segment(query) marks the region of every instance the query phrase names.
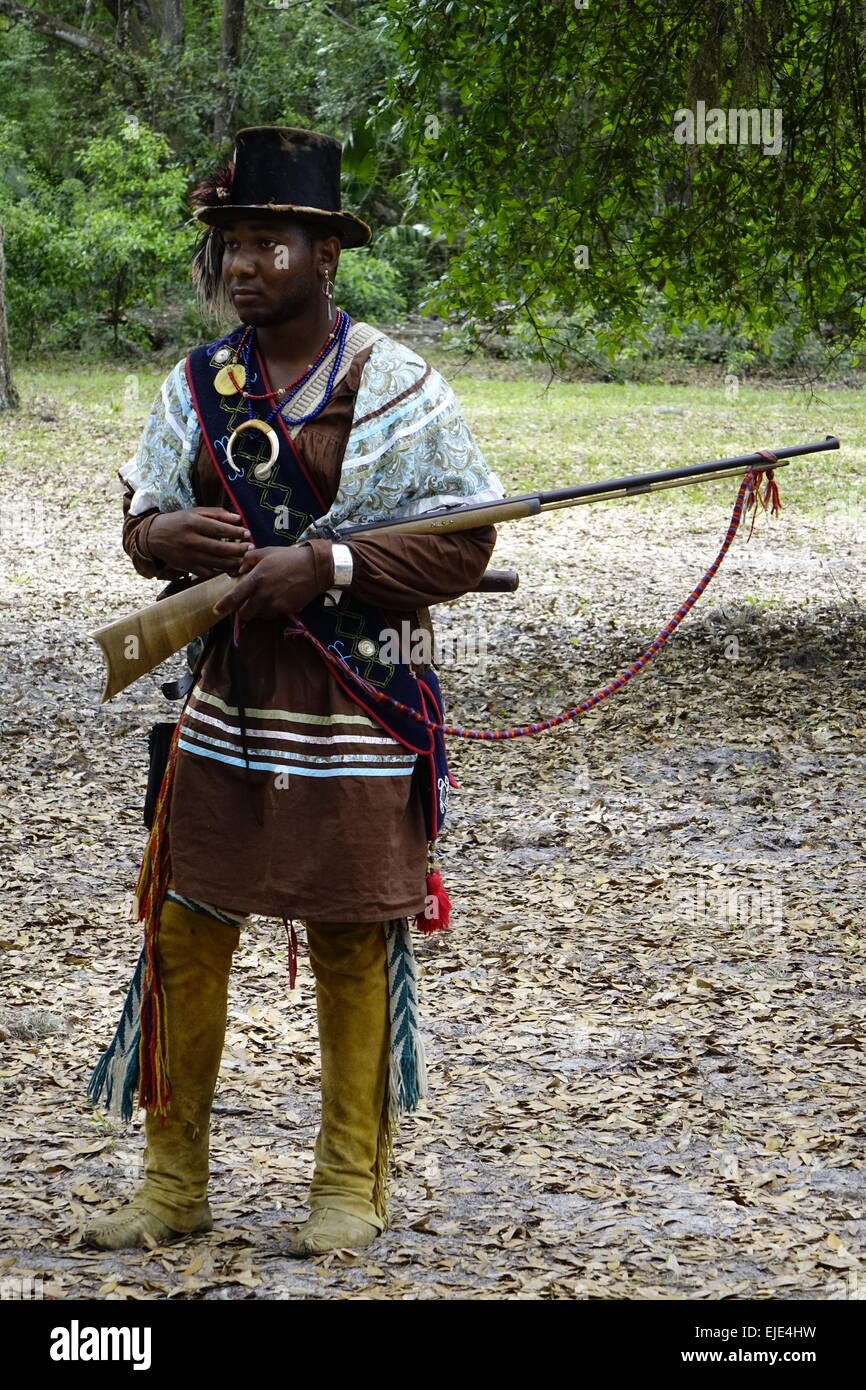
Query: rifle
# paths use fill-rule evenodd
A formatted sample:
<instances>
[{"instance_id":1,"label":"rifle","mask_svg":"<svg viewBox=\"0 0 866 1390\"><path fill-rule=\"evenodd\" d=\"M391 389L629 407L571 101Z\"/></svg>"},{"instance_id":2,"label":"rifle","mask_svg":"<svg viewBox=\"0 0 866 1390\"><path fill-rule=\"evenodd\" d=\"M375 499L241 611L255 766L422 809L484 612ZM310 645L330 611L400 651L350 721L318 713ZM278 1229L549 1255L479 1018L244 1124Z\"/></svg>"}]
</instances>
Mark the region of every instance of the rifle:
<instances>
[{"instance_id":1,"label":"rifle","mask_svg":"<svg viewBox=\"0 0 866 1390\"><path fill-rule=\"evenodd\" d=\"M494 502L437 509L409 519L380 521L341 528L327 533L329 538L343 540L366 534L433 534L474 529L535 515L550 510L608 500L616 500L707 480L711 481L744 474L750 468L762 471L785 465L793 458L839 448L839 439L828 435L823 441L777 449L651 473L523 495ZM203 634L214 624L213 605L238 582L234 577L223 574L195 584L110 623L90 635L102 649L108 670L101 698L103 703ZM477 588L483 592L514 592L518 583L515 572L488 570Z\"/></svg>"}]
</instances>

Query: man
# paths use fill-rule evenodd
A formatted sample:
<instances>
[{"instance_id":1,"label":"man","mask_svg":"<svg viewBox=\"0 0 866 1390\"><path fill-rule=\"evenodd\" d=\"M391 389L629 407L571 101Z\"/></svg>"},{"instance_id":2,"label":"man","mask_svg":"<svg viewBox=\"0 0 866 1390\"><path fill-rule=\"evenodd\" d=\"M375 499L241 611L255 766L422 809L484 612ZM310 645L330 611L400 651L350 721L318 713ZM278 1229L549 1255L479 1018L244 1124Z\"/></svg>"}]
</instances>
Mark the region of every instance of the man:
<instances>
[{"instance_id":1,"label":"man","mask_svg":"<svg viewBox=\"0 0 866 1390\"><path fill-rule=\"evenodd\" d=\"M221 339L196 349L166 377L134 459L124 467L124 546L139 574L171 580L227 573L240 579L215 609L215 623L175 732L138 888L146 944L115 1039L95 1071L89 1093L129 1116L135 1087L147 1112L145 1181L125 1206L88 1226L86 1243L109 1250L172 1240L213 1226L207 1198L209 1119L225 1034L228 977L243 922L252 913L305 921L316 988L322 1075L322 1120L316 1143L309 1218L289 1240L293 1255L369 1245L387 1225L385 1189L394 1122L426 1093L409 919L429 909L429 850L445 810L448 782L442 742L427 726L442 718L435 672L384 658L380 634L474 588L494 548L494 528L444 535L340 539L339 527L416 514L442 505L499 499L503 490L480 456L447 383L416 355L332 305L340 251L368 243L370 228L339 206L339 144L315 132L263 126L238 133L233 162L196 190L196 215L206 228L193 268L200 294L211 307L232 305L241 323Z\"/></svg>"}]
</instances>

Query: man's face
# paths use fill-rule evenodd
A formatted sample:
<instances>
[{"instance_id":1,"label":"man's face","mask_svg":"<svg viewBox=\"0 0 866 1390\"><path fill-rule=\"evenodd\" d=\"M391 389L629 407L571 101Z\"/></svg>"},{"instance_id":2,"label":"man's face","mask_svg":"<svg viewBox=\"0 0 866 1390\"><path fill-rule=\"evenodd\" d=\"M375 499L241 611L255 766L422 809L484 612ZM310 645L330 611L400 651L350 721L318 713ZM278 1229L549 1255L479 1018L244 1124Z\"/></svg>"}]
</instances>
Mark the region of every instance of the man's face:
<instances>
[{"instance_id":1,"label":"man's face","mask_svg":"<svg viewBox=\"0 0 866 1390\"><path fill-rule=\"evenodd\" d=\"M321 296L324 268L329 268L332 276L339 256L339 240L334 236L311 242L304 229L290 219L258 219L231 223L223 232L225 247L222 266L223 279L241 323L257 327L277 324L298 316Z\"/></svg>"}]
</instances>

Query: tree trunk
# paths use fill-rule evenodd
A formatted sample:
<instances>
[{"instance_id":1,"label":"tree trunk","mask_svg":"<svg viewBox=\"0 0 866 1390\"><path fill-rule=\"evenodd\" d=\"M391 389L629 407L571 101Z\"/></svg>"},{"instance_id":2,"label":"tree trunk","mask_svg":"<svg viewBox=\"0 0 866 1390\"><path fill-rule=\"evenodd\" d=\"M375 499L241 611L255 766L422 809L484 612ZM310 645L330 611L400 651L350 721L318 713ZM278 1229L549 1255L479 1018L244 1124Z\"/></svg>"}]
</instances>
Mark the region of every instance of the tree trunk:
<instances>
[{"instance_id":1,"label":"tree trunk","mask_svg":"<svg viewBox=\"0 0 866 1390\"><path fill-rule=\"evenodd\" d=\"M222 101L214 119L214 137L217 143L221 143L229 138L234 130L239 100L239 66L244 26L244 16L245 0L223 0L221 19L220 48L220 63L222 78Z\"/></svg>"},{"instance_id":2,"label":"tree trunk","mask_svg":"<svg viewBox=\"0 0 866 1390\"><path fill-rule=\"evenodd\" d=\"M4 228L0 224L0 410L10 410L18 408L19 400L12 378L8 341L8 334L6 312L5 287Z\"/></svg>"},{"instance_id":3,"label":"tree trunk","mask_svg":"<svg viewBox=\"0 0 866 1390\"><path fill-rule=\"evenodd\" d=\"M164 47L177 50L183 47L184 39L184 17L183 0L163 0L162 19L160 38Z\"/></svg>"}]
</instances>

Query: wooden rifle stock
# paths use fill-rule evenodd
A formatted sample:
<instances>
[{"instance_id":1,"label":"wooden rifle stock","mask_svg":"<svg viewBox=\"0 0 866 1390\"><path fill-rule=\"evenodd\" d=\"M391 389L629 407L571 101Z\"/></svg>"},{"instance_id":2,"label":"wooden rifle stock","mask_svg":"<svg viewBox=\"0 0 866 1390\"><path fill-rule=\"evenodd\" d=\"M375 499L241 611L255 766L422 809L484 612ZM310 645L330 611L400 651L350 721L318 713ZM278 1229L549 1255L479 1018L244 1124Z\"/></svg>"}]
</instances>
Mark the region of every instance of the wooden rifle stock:
<instances>
[{"instance_id":1,"label":"wooden rifle stock","mask_svg":"<svg viewBox=\"0 0 866 1390\"><path fill-rule=\"evenodd\" d=\"M107 667L105 683L101 698L103 703L205 633L216 621L213 608L217 601L233 587L237 579L224 574L187 586L106 625L91 634L102 650ZM507 569L488 569L476 587L480 593L515 592L519 582L518 573Z\"/></svg>"}]
</instances>

